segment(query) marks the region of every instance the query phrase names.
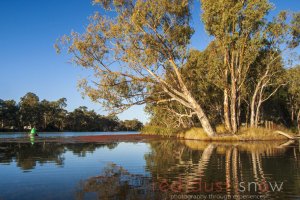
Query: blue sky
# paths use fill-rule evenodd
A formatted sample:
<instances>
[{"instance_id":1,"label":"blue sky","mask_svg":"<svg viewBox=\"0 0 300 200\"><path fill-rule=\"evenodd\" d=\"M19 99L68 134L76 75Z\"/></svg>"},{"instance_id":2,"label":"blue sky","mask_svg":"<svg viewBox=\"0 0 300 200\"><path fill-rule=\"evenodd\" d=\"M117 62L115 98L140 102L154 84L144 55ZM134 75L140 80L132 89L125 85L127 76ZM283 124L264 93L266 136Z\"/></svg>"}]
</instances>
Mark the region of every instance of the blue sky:
<instances>
[{"instance_id":1,"label":"blue sky","mask_svg":"<svg viewBox=\"0 0 300 200\"><path fill-rule=\"evenodd\" d=\"M69 58L66 54L57 55L53 47L55 40L65 34L69 34L71 30L82 32L88 23L88 17L95 11L99 10L99 7L93 6L90 0L6 0L0 0L0 72L1 76L0 81L0 98L5 100L9 99L13 99L17 101L28 92L35 92L41 99L56 100L62 97L68 98L68 105L67 109L71 111L75 108L83 105L101 114L106 114L99 104L92 103L88 98L82 99L80 92L76 88L78 79L91 75L86 70L68 63ZM199 1L195 1L193 12L193 25L196 31L192 39L192 47L203 50L210 40L205 32L199 16L200 16ZM277 9L272 14L276 13L280 10L285 9L295 11L300 11L300 4L299 0L272 0ZM144 122L148 119L143 111L143 106L137 106L119 115L119 119L128 119L137 118Z\"/></svg>"}]
</instances>

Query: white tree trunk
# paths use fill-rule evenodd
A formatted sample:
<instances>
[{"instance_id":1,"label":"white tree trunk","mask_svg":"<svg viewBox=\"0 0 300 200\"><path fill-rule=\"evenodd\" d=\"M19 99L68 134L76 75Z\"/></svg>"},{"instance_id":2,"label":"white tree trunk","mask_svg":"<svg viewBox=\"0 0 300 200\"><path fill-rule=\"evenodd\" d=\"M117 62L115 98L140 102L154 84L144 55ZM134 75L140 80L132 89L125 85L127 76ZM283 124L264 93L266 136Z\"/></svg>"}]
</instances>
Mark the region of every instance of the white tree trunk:
<instances>
[{"instance_id":1,"label":"white tree trunk","mask_svg":"<svg viewBox=\"0 0 300 200\"><path fill-rule=\"evenodd\" d=\"M228 93L228 89L226 89L228 88L224 89L224 118L225 126L228 131L232 131L232 127L230 121L230 115L229 102Z\"/></svg>"},{"instance_id":2,"label":"white tree trunk","mask_svg":"<svg viewBox=\"0 0 300 200\"><path fill-rule=\"evenodd\" d=\"M300 135L300 111L299 109L297 116L297 122L298 132Z\"/></svg>"},{"instance_id":3,"label":"white tree trunk","mask_svg":"<svg viewBox=\"0 0 300 200\"><path fill-rule=\"evenodd\" d=\"M215 131L211 125L211 122L210 124L209 120L203 110L201 106L194 100L194 102L191 102L193 106L199 120L202 126L202 127L207 134L208 136L212 137L216 135Z\"/></svg>"},{"instance_id":4,"label":"white tree trunk","mask_svg":"<svg viewBox=\"0 0 300 200\"><path fill-rule=\"evenodd\" d=\"M235 135L236 134L238 129L237 118L237 94L236 83L232 83L231 92L231 103L230 107L231 113L230 112L231 116L231 121L232 131Z\"/></svg>"},{"instance_id":5,"label":"white tree trunk","mask_svg":"<svg viewBox=\"0 0 300 200\"><path fill-rule=\"evenodd\" d=\"M256 104L258 92L261 84L261 81L259 81L255 88L255 90L251 99L251 103L250 108L251 112L250 117L250 127L255 127L255 119L257 114L256 111Z\"/></svg>"}]
</instances>

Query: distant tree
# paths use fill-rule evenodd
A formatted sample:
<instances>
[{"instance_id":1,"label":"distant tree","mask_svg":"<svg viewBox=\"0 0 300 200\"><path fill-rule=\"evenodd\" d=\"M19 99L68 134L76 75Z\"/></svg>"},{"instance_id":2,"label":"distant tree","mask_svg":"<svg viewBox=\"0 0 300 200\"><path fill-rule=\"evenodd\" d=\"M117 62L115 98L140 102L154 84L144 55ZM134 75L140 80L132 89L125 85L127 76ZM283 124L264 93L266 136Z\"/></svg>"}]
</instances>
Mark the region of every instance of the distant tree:
<instances>
[{"instance_id":1,"label":"distant tree","mask_svg":"<svg viewBox=\"0 0 300 200\"><path fill-rule=\"evenodd\" d=\"M77 108L72 112L70 112L67 116L67 126L69 130L78 131L84 130L87 126L87 116L86 118L87 107L83 106Z\"/></svg>"},{"instance_id":2,"label":"distant tree","mask_svg":"<svg viewBox=\"0 0 300 200\"><path fill-rule=\"evenodd\" d=\"M20 111L20 120L22 127L26 126L30 126L32 127L40 125L41 119L39 107L39 97L35 94L30 92L21 98L21 99L19 103Z\"/></svg>"},{"instance_id":3,"label":"distant tree","mask_svg":"<svg viewBox=\"0 0 300 200\"><path fill-rule=\"evenodd\" d=\"M64 108L67 106L66 101L68 101L64 98L58 99L60 100L50 102L46 100L41 101L40 104L40 113L43 119L43 129L46 130L63 130L63 129L65 125L65 120L67 112Z\"/></svg>"},{"instance_id":4,"label":"distant tree","mask_svg":"<svg viewBox=\"0 0 300 200\"><path fill-rule=\"evenodd\" d=\"M91 110L89 111L86 106L82 106L80 107L75 109L74 111L67 114L66 123L66 127L68 130L79 131L115 131L119 130L120 123L118 119L119 118L117 118L113 116L104 116L98 115L95 111Z\"/></svg>"},{"instance_id":5,"label":"distant tree","mask_svg":"<svg viewBox=\"0 0 300 200\"><path fill-rule=\"evenodd\" d=\"M2 130L4 127L4 100L0 99L0 114L1 128Z\"/></svg>"},{"instance_id":6,"label":"distant tree","mask_svg":"<svg viewBox=\"0 0 300 200\"><path fill-rule=\"evenodd\" d=\"M38 128L39 131L66 131L64 130L73 131L113 131L128 130L122 125L125 124L114 115L106 116L98 114L93 110L88 110L88 108L84 106L77 107L73 112L69 112L65 109L67 105L67 98L61 98L55 101L49 101L45 99L39 102L39 97L33 93L29 92L22 98L18 105L12 100L5 101L0 98L0 130L5 131L11 129L23 131L24 126L29 126ZM142 123L135 119L133 120L129 120L125 122L129 130L140 130Z\"/></svg>"},{"instance_id":7,"label":"distant tree","mask_svg":"<svg viewBox=\"0 0 300 200\"><path fill-rule=\"evenodd\" d=\"M14 100L6 100L8 101L2 100L0 98L0 115L1 129L7 128L11 129L11 128L15 129L18 128L18 111L19 109Z\"/></svg>"},{"instance_id":8,"label":"distant tree","mask_svg":"<svg viewBox=\"0 0 300 200\"><path fill-rule=\"evenodd\" d=\"M117 116L113 115L109 115L111 116L102 116L100 119L100 123L104 125L101 126L103 127L103 131L115 131L120 130L120 121Z\"/></svg>"},{"instance_id":9,"label":"distant tree","mask_svg":"<svg viewBox=\"0 0 300 200\"><path fill-rule=\"evenodd\" d=\"M131 131L142 130L140 129L144 126L143 125L139 120L135 119L131 120L125 120L121 122L121 126L123 126L124 127L126 131Z\"/></svg>"},{"instance_id":10,"label":"distant tree","mask_svg":"<svg viewBox=\"0 0 300 200\"><path fill-rule=\"evenodd\" d=\"M53 102L55 109L54 108L55 112L54 125L58 130L62 131L64 128L66 124L66 119L67 111L65 109L67 106L67 99L65 98L61 98L56 101Z\"/></svg>"}]
</instances>

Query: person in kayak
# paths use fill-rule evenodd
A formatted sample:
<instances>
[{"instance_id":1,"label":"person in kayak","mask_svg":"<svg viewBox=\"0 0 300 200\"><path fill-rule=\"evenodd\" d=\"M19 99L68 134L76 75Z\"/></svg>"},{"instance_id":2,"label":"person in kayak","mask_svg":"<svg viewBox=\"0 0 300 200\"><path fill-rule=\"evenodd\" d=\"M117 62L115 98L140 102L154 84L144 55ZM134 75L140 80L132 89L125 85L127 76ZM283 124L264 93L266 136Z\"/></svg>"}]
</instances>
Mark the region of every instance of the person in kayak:
<instances>
[{"instance_id":1,"label":"person in kayak","mask_svg":"<svg viewBox=\"0 0 300 200\"><path fill-rule=\"evenodd\" d=\"M34 128L32 128L30 134L31 137L36 136L38 136L37 132L36 134L36 129Z\"/></svg>"}]
</instances>

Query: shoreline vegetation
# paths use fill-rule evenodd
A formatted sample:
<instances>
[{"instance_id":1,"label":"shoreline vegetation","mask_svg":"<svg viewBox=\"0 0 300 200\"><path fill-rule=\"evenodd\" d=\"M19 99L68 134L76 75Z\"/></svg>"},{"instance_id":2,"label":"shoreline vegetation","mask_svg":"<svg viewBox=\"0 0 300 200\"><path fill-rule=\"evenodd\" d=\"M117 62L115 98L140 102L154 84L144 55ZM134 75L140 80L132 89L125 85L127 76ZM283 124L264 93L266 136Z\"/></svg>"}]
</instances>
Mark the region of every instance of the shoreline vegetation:
<instances>
[{"instance_id":1,"label":"shoreline vegetation","mask_svg":"<svg viewBox=\"0 0 300 200\"><path fill-rule=\"evenodd\" d=\"M180 139L190 140L209 141L226 141L230 142L241 141L269 141L284 140L295 139L299 136L287 129L283 128L276 130L269 129L260 127L254 128L250 128L242 127L237 134L228 133L223 125L221 125L216 127L216 136L209 137L202 128L194 127L184 130L180 129L162 128L163 127L147 126L143 127L142 134L147 135L160 135L166 137L174 137Z\"/></svg>"},{"instance_id":2,"label":"shoreline vegetation","mask_svg":"<svg viewBox=\"0 0 300 200\"><path fill-rule=\"evenodd\" d=\"M253 140L278 140L295 137L291 132L300 132L300 67L298 58L300 39L300 12L280 10L272 18L270 13L276 7L268 0L257 0L236 2L231 0L216 1L200 0L201 18L202 24L211 40L203 51L191 44L193 35L198 28L192 26L191 19L193 2L186 0L172 2L168 0L136 1L129 3L125 1L101 1L95 0L93 4L106 11L100 15L96 12L90 16L90 21L82 33L72 31L70 35L65 35L58 39L54 46L57 52L65 51L70 55L73 63L90 71L94 75L79 80L78 86L83 95L87 96L94 102L100 103L111 115L103 116L89 110L85 107L80 107L69 113L65 110L66 102L64 98L51 102L44 100L40 102L35 94L29 93L22 97L18 105L13 101L2 101L1 113L9 110L16 115L2 115L1 127L19 127L21 131L28 126L35 127L39 130L109 131L124 130L141 130L142 124L137 120L120 121L116 118L117 114L137 105L146 105L145 110L150 116L150 122L142 129L143 133L188 139L213 141L218 140L226 141ZM261 127L264 122L271 122L275 127ZM17 121L14 126L9 124Z\"/></svg>"},{"instance_id":3,"label":"shoreline vegetation","mask_svg":"<svg viewBox=\"0 0 300 200\"><path fill-rule=\"evenodd\" d=\"M276 10L276 15L270 15L276 7L268 0L235 1L229 0L216 1L202 0L196 8L190 0L177 1L161 0L126 2L128 1L101 1L95 0L94 5L106 11L100 14L96 12L90 16L90 21L83 32L72 32L59 38L54 45L57 53L65 52L71 55L73 63L93 73L93 78L87 77L79 81L79 87L84 95L88 96L93 101L99 103L111 113L119 113L136 105L146 105L145 110L150 116L150 121L141 132L190 139L211 140L276 140L285 137L275 132L261 127L263 122L267 121L276 124L275 130L280 126L300 133L300 67L298 59L298 49L300 42L300 12ZM199 31L199 25L203 25L207 34L211 39L204 49L192 43L192 36ZM191 17L194 9L201 9L201 24L192 25ZM224 124L221 131L217 124ZM247 124L251 128L244 128L242 124ZM200 42L204 38L195 38Z\"/></svg>"},{"instance_id":4,"label":"shoreline vegetation","mask_svg":"<svg viewBox=\"0 0 300 200\"><path fill-rule=\"evenodd\" d=\"M45 99L40 101L39 97L33 93L29 92L23 96L18 103L13 100L4 100L0 99L0 132L24 131L25 132L34 127L40 132L64 132L68 131L77 132L104 132L127 131L139 131L143 126L142 122L136 119L128 120L119 120L116 115L107 116L98 114L93 110L88 110L86 106L81 106L71 111L66 111L67 103L67 98L61 98L55 101L49 101Z\"/></svg>"},{"instance_id":5,"label":"shoreline vegetation","mask_svg":"<svg viewBox=\"0 0 300 200\"><path fill-rule=\"evenodd\" d=\"M63 137L53 137L49 138L41 137L35 137L35 143L55 142L64 143L99 143L122 142L144 142L156 140L161 140L180 141L188 145L199 148L199 146L203 147L209 145L207 144L212 144L220 146L225 145L230 143L239 144L259 144L262 142L264 143L261 144L276 143L278 147L283 147L292 143L294 143L296 138L290 139L284 136L275 133L269 130L263 129L262 128L254 130L246 129L241 133L235 135L221 134L217 136L212 137L208 137L205 133L202 128L193 128L188 130L180 132L176 134L171 135L153 134L146 134L145 132L140 134L136 134L94 135L81 136ZM16 142L21 143L27 143L28 141L27 137L20 138L0 138L1 142L7 142L12 143ZM288 134L292 136L291 132Z\"/></svg>"}]
</instances>

